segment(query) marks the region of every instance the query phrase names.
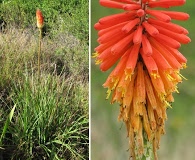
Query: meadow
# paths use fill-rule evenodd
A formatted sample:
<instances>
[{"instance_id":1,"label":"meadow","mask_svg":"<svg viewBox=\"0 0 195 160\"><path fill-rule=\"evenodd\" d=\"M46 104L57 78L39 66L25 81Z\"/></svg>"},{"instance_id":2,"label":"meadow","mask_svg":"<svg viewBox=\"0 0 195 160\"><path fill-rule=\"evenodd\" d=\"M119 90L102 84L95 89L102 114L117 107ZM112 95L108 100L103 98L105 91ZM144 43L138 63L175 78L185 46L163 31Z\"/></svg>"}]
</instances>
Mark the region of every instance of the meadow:
<instances>
[{"instance_id":1,"label":"meadow","mask_svg":"<svg viewBox=\"0 0 195 160\"><path fill-rule=\"evenodd\" d=\"M175 23L179 24L187 28L189 32L189 36L192 40L190 44L184 45L180 48L181 53L188 59L187 68L184 70L182 70L182 75L188 79L183 81L183 83L179 84L179 94L174 93L175 101L172 105L172 109L168 109L167 113L168 115L168 119L166 122L166 134L162 136L160 149L158 150L159 160L181 160L185 159L190 160L195 159L194 151L195 145L194 143L195 139L194 135L195 129L195 120L194 116L195 110L195 87L194 83L195 75L194 71L195 69L195 57L193 51L193 47L195 38L194 31L195 26L194 1L187 0L185 5L180 7L174 7L171 9L186 12L190 14L190 18L188 21L182 22L175 21ZM102 85L111 71L103 72L99 71L99 66L95 66L94 59L92 59L91 78L91 113L92 147L91 152L92 160L107 159L105 160L115 159L113 160L129 159L128 143L128 139L126 136L126 130L125 125L117 120L119 109L118 104L114 105L110 105L109 100L105 100L106 94L106 89L103 88ZM91 53L93 53L94 48L98 45L97 40L97 31L92 27L98 20L100 18L107 15L118 13L118 10L111 9L103 7L99 5L98 1L93 1L91 9L92 18L91 22L91 37L92 41L91 48Z\"/></svg>"},{"instance_id":2,"label":"meadow","mask_svg":"<svg viewBox=\"0 0 195 160\"><path fill-rule=\"evenodd\" d=\"M88 50L89 41L88 20L88 0L82 0L79 1L75 0L70 1L66 0L35 0L31 1L25 0L0 0L0 160L18 160L22 159L29 160L34 159L77 160L89 158L89 139L88 86L89 77ZM40 79L39 79L37 63L38 39L39 32L36 26L36 9L38 8L42 11L44 18L44 23L42 43L41 66Z\"/></svg>"}]
</instances>

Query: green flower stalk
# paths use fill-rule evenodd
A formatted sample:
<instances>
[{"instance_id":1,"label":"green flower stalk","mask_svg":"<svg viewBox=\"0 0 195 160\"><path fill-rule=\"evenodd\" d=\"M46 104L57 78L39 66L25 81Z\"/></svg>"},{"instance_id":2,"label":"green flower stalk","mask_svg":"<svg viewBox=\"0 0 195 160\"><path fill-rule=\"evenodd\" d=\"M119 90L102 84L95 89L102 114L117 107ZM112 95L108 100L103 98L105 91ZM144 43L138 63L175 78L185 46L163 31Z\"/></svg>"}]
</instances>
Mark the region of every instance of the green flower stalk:
<instances>
[{"instance_id":1,"label":"green flower stalk","mask_svg":"<svg viewBox=\"0 0 195 160\"><path fill-rule=\"evenodd\" d=\"M36 15L37 22L37 26L39 29L39 43L38 58L38 79L40 79L40 62L41 52L41 48L42 34L42 29L44 25L44 18L41 11L38 9L37 8Z\"/></svg>"}]
</instances>

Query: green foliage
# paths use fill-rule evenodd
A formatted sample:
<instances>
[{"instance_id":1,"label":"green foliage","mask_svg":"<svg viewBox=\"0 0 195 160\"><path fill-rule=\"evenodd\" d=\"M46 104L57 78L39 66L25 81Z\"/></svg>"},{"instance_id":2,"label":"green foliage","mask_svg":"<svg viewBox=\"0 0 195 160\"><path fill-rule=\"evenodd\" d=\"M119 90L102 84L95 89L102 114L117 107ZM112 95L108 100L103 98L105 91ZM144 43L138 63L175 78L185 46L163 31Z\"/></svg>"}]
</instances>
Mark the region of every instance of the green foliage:
<instances>
[{"instance_id":1,"label":"green foliage","mask_svg":"<svg viewBox=\"0 0 195 160\"><path fill-rule=\"evenodd\" d=\"M58 28L62 30L67 30L71 33L77 37L82 40L85 40L88 44L88 1L86 0L76 1L78 0L69 1L65 0L42 0L41 2L38 0L31 1L25 0L4 0L0 5L0 19L2 19L9 25L13 25L18 27L19 28L35 27L36 25L35 17L36 11L37 8L41 9L42 12L44 16L45 22L45 30L49 31L52 28ZM59 28L59 25L61 21L62 27L63 28Z\"/></svg>"},{"instance_id":2,"label":"green foliage","mask_svg":"<svg viewBox=\"0 0 195 160\"><path fill-rule=\"evenodd\" d=\"M12 90L11 98L13 103L16 108L15 115L13 118L13 123L8 128L7 134L10 133L14 133L10 139L6 138L5 141L10 141L11 145L15 146L12 152L11 158L18 159L22 156L26 159L42 159L46 158L51 159L58 157L57 159L73 159L79 157L84 160L87 156L88 136L88 123L87 116L84 109L86 106L80 101L76 101L71 97L78 97L77 92L79 84L75 84L74 80L65 80L58 76L42 75L40 83L33 75L26 74L20 84L16 83Z\"/></svg>"},{"instance_id":3,"label":"green foliage","mask_svg":"<svg viewBox=\"0 0 195 160\"><path fill-rule=\"evenodd\" d=\"M0 146L2 146L2 142L3 140L8 127L12 119L16 106L14 106L11 110L8 117L7 118L7 119L3 128L3 129L0 139Z\"/></svg>"}]
</instances>

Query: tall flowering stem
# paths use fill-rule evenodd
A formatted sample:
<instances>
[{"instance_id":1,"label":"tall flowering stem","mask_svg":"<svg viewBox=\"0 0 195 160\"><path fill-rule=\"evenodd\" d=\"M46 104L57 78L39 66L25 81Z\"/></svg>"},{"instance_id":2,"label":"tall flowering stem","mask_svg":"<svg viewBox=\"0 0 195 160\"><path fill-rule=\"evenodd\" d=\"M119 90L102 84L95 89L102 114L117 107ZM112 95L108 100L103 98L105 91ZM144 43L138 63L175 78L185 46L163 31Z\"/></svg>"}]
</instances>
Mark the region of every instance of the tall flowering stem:
<instances>
[{"instance_id":1,"label":"tall flowering stem","mask_svg":"<svg viewBox=\"0 0 195 160\"><path fill-rule=\"evenodd\" d=\"M40 64L41 50L42 35L42 29L44 25L44 19L42 13L38 8L36 12L37 26L39 30L39 43L38 58L38 79L40 79Z\"/></svg>"},{"instance_id":2,"label":"tall flowering stem","mask_svg":"<svg viewBox=\"0 0 195 160\"><path fill-rule=\"evenodd\" d=\"M100 4L105 7L125 10L121 13L112 15L101 18L94 26L97 31L98 29L98 39L99 45L95 49L94 57L96 58L96 64L100 64L100 68L102 71L106 71L112 67L116 62L117 64L107 79L103 86L108 89L107 94L107 99L112 94L111 99L111 103L118 102L120 105L120 113L118 119L125 122L127 130L127 135L129 138L129 147L131 159L135 160L141 158L146 157L148 143L152 145L155 160L157 160L157 149L159 149L161 135L165 134L165 121L167 118L166 109L170 107L172 102L174 102L173 93L178 91L177 84L182 82L183 77L180 73L180 69L186 68L187 59L179 52L180 44L187 44L192 40L187 36L188 32L185 28L171 22L173 20L179 20L186 21L189 17L188 13L164 10L155 10L155 7L168 8L175 6L182 6L185 2L185 0L100 0Z\"/></svg>"}]
</instances>

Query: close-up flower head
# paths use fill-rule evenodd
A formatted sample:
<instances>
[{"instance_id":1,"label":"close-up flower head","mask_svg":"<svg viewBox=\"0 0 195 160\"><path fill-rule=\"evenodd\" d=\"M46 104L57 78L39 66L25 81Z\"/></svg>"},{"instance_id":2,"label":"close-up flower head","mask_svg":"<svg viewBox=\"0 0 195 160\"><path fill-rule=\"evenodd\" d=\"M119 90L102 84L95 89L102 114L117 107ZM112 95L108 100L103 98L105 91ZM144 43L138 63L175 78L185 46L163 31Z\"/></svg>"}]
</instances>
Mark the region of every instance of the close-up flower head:
<instances>
[{"instance_id":1,"label":"close-up flower head","mask_svg":"<svg viewBox=\"0 0 195 160\"><path fill-rule=\"evenodd\" d=\"M175 20L184 21L189 20L189 14L182 12L170 10L171 7L180 6L185 4L186 0L99 0L100 6L121 10L122 12L101 18L93 27L98 31L98 38L97 40L99 44L95 49L94 57L96 58L95 62L100 65L101 71L106 71L112 67L112 71L103 85L107 89L107 100L110 96L111 103L117 102L120 106L120 112L118 118L125 123L129 140L129 145L130 157L134 160L144 157L147 157L148 143L152 146L154 160L158 160L157 149L159 149L161 136L165 133L165 122L167 118L166 110L171 107L174 101L173 92L179 93L177 85L185 78L181 75L180 70L186 68L187 59L182 54L179 50L182 44L188 44L191 40L188 36L188 30L177 24Z\"/></svg>"}]
</instances>

